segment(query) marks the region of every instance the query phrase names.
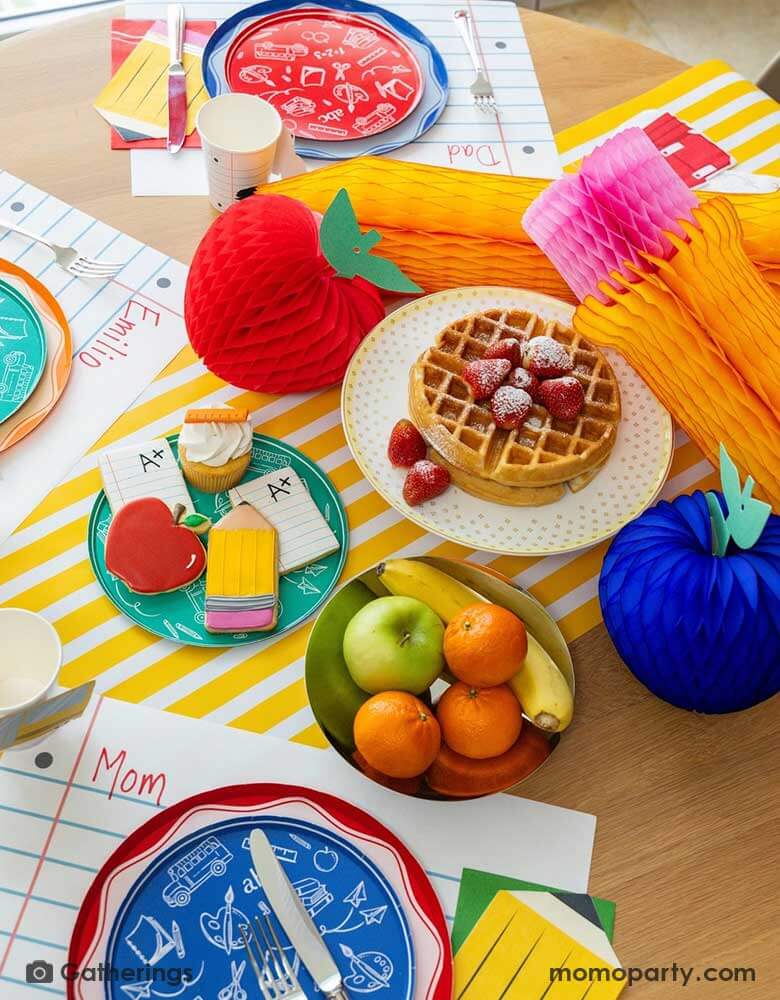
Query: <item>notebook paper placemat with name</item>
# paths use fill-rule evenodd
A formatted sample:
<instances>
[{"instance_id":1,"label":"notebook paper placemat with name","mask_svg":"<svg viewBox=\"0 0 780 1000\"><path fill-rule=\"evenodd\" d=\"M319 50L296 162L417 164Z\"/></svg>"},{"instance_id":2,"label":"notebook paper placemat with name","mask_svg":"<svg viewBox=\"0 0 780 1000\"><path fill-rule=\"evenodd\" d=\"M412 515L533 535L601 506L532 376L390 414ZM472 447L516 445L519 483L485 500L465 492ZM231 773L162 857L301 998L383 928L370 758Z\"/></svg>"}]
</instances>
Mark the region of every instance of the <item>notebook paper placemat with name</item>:
<instances>
[{"instance_id":1,"label":"notebook paper placemat with name","mask_svg":"<svg viewBox=\"0 0 780 1000\"><path fill-rule=\"evenodd\" d=\"M340 796L369 812L398 835L426 869L450 920L454 911L463 864L494 864L519 876L532 874L582 892L587 886L595 827L595 817L506 795L457 804L458 824L452 824L452 803L419 800L399 795L364 778L332 751L322 751L96 697L83 716L28 750L18 749L0 759L0 992L4 1000L34 1000L42 995L37 986L24 983L27 963L41 959L61 968L78 909L95 874L120 841L157 811L198 792L236 783L269 781L301 785ZM65 995L60 979L51 987L53 996Z\"/></svg>"},{"instance_id":2,"label":"notebook paper placemat with name","mask_svg":"<svg viewBox=\"0 0 780 1000\"><path fill-rule=\"evenodd\" d=\"M560 175L560 166L550 123L517 8L501 0L482 0L469 6L476 38L501 112L498 119L474 109L469 88L475 73L452 16L453 4L437 0L420 7L409 0L388 0L383 7L412 21L437 47L446 65L450 86L447 106L440 120L412 144L387 154L392 158L482 172L553 178ZM131 153L133 195L207 193L202 155L193 150L167 159L164 153L139 150ZM213 17L220 23L243 6L231 0L213 0L198 8L199 16ZM165 5L134 0L126 6L127 15L144 18L165 16Z\"/></svg>"},{"instance_id":3,"label":"notebook paper placemat with name","mask_svg":"<svg viewBox=\"0 0 780 1000\"><path fill-rule=\"evenodd\" d=\"M114 281L80 280L54 264L50 251L11 231L0 233L0 254L37 278L50 290L68 319L73 337L73 371L61 399L43 423L27 437L0 456L0 545L118 417L128 409L156 375L186 344L182 304L187 271L184 265L68 205L8 173L0 171L0 211L14 221L62 245L76 245L84 255L126 263Z\"/></svg>"}]
</instances>

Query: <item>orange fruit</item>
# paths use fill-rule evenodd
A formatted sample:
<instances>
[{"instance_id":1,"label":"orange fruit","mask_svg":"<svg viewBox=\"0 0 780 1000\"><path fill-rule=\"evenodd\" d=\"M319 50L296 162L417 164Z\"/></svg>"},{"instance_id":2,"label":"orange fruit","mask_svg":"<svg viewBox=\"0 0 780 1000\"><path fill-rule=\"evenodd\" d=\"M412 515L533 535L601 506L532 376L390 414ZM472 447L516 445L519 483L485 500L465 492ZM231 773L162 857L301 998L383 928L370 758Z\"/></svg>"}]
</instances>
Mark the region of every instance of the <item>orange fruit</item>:
<instances>
[{"instance_id":1,"label":"orange fruit","mask_svg":"<svg viewBox=\"0 0 780 1000\"><path fill-rule=\"evenodd\" d=\"M491 687L505 683L519 670L527 654L527 638L524 624L516 615L499 605L486 603L478 603L465 608L449 621L444 638L444 655L450 670L459 680L474 687Z\"/></svg>"},{"instance_id":2,"label":"orange fruit","mask_svg":"<svg viewBox=\"0 0 780 1000\"><path fill-rule=\"evenodd\" d=\"M437 715L444 742L457 753L472 759L482 759L496 757L506 752L518 739L522 726L522 710L518 700L508 684L487 688L475 688L458 681L447 689L438 702Z\"/></svg>"},{"instance_id":3,"label":"orange fruit","mask_svg":"<svg viewBox=\"0 0 780 1000\"><path fill-rule=\"evenodd\" d=\"M357 749L369 766L390 777L403 779L416 777L424 772L434 760L441 744L441 733L439 724L431 710L415 696L406 692L389 691L376 694L363 704L355 716L353 734Z\"/></svg>"},{"instance_id":4,"label":"orange fruit","mask_svg":"<svg viewBox=\"0 0 780 1000\"><path fill-rule=\"evenodd\" d=\"M520 737L513 747L499 757L481 760L471 759L459 754L443 743L434 762L426 774L426 781L430 790L449 798L471 798L491 794L509 789L536 770L550 754L552 747L544 733L530 725L525 725L522 730Z\"/></svg>"}]
</instances>

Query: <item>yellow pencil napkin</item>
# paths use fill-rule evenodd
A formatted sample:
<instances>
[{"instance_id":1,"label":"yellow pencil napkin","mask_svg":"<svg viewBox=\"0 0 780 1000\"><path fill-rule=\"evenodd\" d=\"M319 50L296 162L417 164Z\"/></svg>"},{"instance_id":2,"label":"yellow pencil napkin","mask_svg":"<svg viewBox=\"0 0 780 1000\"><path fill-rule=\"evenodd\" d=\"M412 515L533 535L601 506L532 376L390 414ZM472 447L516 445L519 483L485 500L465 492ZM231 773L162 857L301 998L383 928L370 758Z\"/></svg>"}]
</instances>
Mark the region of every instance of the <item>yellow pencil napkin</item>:
<instances>
[{"instance_id":1,"label":"yellow pencil napkin","mask_svg":"<svg viewBox=\"0 0 780 1000\"><path fill-rule=\"evenodd\" d=\"M625 983L622 978L618 960L604 932L549 893L501 891L496 895L455 956L455 1000L484 1000L497 996L507 1000L580 1000L585 996L590 1000L614 1000L624 989Z\"/></svg>"},{"instance_id":2,"label":"yellow pencil napkin","mask_svg":"<svg viewBox=\"0 0 780 1000\"><path fill-rule=\"evenodd\" d=\"M108 123L122 133L131 133L152 138L164 138L167 134L168 119L167 102L167 74L169 55L166 23L161 20L154 22L140 42L133 49L95 101L94 107ZM186 134L193 133L197 111L209 99L202 80L201 57L207 36L187 26L182 63L185 69L188 108Z\"/></svg>"}]
</instances>

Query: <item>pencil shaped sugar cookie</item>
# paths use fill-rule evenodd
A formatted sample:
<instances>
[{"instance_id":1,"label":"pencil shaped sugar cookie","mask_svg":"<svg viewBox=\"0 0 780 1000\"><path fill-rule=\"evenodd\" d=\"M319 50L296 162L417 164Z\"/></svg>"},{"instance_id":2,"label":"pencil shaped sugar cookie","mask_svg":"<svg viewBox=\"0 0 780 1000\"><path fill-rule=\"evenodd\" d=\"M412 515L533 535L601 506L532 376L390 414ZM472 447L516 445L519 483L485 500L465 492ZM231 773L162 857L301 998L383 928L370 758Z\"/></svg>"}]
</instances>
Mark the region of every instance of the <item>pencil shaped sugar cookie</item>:
<instances>
[{"instance_id":1,"label":"pencil shaped sugar cookie","mask_svg":"<svg viewBox=\"0 0 780 1000\"><path fill-rule=\"evenodd\" d=\"M229 632L233 633L271 631L277 624L278 586L277 543L276 531L260 513L247 503L241 503L226 515L210 530L205 602L206 630L216 633Z\"/></svg>"}]
</instances>

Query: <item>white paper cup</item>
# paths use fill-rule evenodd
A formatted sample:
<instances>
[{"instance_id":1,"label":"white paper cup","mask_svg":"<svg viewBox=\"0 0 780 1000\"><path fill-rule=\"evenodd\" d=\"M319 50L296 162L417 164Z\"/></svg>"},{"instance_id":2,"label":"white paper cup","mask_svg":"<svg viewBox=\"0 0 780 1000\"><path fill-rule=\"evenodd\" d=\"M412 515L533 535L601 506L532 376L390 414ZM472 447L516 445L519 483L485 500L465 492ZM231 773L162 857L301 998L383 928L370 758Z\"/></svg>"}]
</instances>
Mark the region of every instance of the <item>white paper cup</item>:
<instances>
[{"instance_id":1,"label":"white paper cup","mask_svg":"<svg viewBox=\"0 0 780 1000\"><path fill-rule=\"evenodd\" d=\"M45 618L31 611L13 608L0 608L0 718L29 707L44 698L56 684L62 661L62 645L56 630Z\"/></svg>"},{"instance_id":2,"label":"white paper cup","mask_svg":"<svg viewBox=\"0 0 780 1000\"><path fill-rule=\"evenodd\" d=\"M206 160L209 200L218 211L223 211L238 200L238 192L266 183L274 169L278 146L285 130L280 115L270 104L256 96L240 93L228 93L213 98L203 105L197 116L196 125L201 138Z\"/></svg>"}]
</instances>

